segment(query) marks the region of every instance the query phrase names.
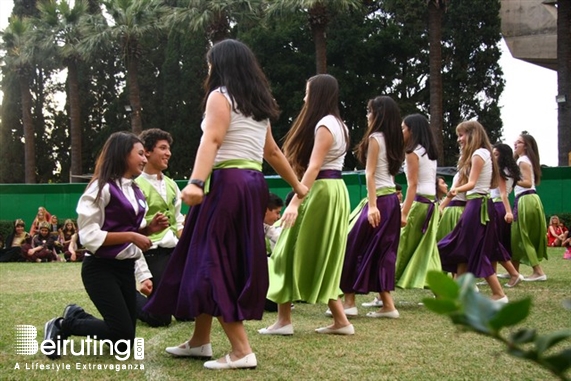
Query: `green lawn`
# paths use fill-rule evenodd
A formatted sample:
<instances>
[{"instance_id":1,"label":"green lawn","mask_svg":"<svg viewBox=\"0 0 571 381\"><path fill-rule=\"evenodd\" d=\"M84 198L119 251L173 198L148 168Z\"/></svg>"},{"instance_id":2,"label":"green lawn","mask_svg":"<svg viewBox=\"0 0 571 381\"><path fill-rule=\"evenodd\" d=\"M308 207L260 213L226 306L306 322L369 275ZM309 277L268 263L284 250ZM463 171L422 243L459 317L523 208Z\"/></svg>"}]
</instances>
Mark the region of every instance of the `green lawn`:
<instances>
[{"instance_id":1,"label":"green lawn","mask_svg":"<svg viewBox=\"0 0 571 381\"><path fill-rule=\"evenodd\" d=\"M84 290L80 278L80 264L64 263L1 263L0 268L0 380L105 380L110 379L191 380L200 379L241 380L471 380L553 380L552 375L532 364L505 354L503 346L491 339L471 333L459 332L448 319L428 311L418 302L432 294L427 290L398 290L393 294L402 318L394 320L377 320L364 317L368 309L360 308L360 317L352 319L357 334L349 337L314 334L314 328L329 324L330 320L324 316L325 305L296 304L293 314L295 335L291 337L261 336L255 331L274 322L275 314L267 313L262 321L248 321L245 325L258 360L257 371L205 371L200 360L174 359L165 353L164 348L187 340L193 328L191 322L176 322L167 328L150 328L142 323L137 326L137 336L145 339L145 357L143 361L127 360L126 364L143 364L144 370L112 370L76 369L76 363L87 366L124 364L109 355L82 357L67 356L52 362L39 352L35 355L17 355L15 347L15 325L27 324L37 327L40 343L45 321L61 314L65 304L76 303L95 314L95 309ZM522 283L514 289L504 289L511 300L529 296L533 298L532 312L521 326L532 327L543 333L571 327L571 312L563 308L562 301L571 296L571 261L562 260L563 249L549 249L550 260L541 264L548 277L548 282ZM212 342L215 357L225 355L230 347L219 325L214 322ZM69 366L69 370L24 369L30 367L62 365ZM358 304L372 299L372 295L358 297ZM523 265L522 274L529 275L531 269ZM489 294L489 287L480 287L482 293ZM14 369L17 362L21 369Z\"/></svg>"}]
</instances>

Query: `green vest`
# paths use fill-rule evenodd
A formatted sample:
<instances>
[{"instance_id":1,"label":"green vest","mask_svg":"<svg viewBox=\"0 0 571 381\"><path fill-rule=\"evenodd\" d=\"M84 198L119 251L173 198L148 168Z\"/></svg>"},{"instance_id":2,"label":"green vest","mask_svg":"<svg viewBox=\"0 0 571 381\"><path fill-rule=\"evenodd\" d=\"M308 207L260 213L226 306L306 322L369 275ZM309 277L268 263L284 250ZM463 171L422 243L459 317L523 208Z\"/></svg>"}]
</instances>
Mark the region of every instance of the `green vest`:
<instances>
[{"instance_id":1,"label":"green vest","mask_svg":"<svg viewBox=\"0 0 571 381\"><path fill-rule=\"evenodd\" d=\"M137 177L135 181L145 196L149 209L145 216L148 225L151 222L156 213L161 212L168 218L170 226L168 228L149 236L149 239L153 242L160 241L165 235L169 229L172 230L176 237L177 234L177 224L175 212L176 197L177 184L171 179L163 175L163 179L166 185L167 197L168 202L164 200L160 194L151 184L147 179L142 176Z\"/></svg>"}]
</instances>

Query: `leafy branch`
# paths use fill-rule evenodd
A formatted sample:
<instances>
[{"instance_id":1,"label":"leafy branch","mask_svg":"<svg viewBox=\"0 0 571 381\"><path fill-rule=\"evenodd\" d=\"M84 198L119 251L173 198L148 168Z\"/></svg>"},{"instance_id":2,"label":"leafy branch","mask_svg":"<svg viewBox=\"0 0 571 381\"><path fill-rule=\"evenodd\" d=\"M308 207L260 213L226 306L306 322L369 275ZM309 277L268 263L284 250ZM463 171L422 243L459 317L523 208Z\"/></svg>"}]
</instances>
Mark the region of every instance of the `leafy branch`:
<instances>
[{"instance_id":1,"label":"leafy branch","mask_svg":"<svg viewBox=\"0 0 571 381\"><path fill-rule=\"evenodd\" d=\"M428 274L427 281L437 298L427 298L422 301L428 309L439 314L448 315L453 323L467 330L491 337L507 345L507 353L513 356L531 361L548 370L562 380L570 380L565 374L571 366L571 347L565 348L558 353L549 350L562 341L571 337L571 329L563 330L539 336L534 329L522 328L506 336L502 335L500 331L504 328L514 326L524 320L529 315L531 304L531 297L505 304L498 303L478 293L474 286L475 280L473 275L469 273L461 276L455 281L441 272L433 271Z\"/></svg>"}]
</instances>

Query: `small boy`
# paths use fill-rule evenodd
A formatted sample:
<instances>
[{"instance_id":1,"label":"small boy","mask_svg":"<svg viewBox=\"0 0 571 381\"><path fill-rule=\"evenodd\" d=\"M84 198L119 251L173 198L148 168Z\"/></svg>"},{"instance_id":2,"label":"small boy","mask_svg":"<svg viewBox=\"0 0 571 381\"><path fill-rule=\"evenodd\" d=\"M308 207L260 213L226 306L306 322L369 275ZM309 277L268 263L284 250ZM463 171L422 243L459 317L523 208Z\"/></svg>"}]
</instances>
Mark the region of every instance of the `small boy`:
<instances>
[{"instance_id":1,"label":"small boy","mask_svg":"<svg viewBox=\"0 0 571 381\"><path fill-rule=\"evenodd\" d=\"M267 209L264 218L264 232L266 239L266 247L267 255L270 256L277 241L281 232L281 228L273 225L279 220L284 203L282 199L274 193L269 193L269 199Z\"/></svg>"}]
</instances>

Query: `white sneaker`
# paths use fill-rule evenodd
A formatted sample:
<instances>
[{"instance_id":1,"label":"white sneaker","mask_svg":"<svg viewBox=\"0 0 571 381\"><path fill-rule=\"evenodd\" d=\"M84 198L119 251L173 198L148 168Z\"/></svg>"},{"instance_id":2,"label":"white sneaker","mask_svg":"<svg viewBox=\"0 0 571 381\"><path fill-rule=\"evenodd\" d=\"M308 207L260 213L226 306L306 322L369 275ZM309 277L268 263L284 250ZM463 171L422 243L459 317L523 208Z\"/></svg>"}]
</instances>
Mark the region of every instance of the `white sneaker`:
<instances>
[{"instance_id":1,"label":"white sneaker","mask_svg":"<svg viewBox=\"0 0 571 381\"><path fill-rule=\"evenodd\" d=\"M383 306L383 302L377 297L376 296L372 302L368 302L362 303L362 306L365 307L381 307Z\"/></svg>"}]
</instances>

